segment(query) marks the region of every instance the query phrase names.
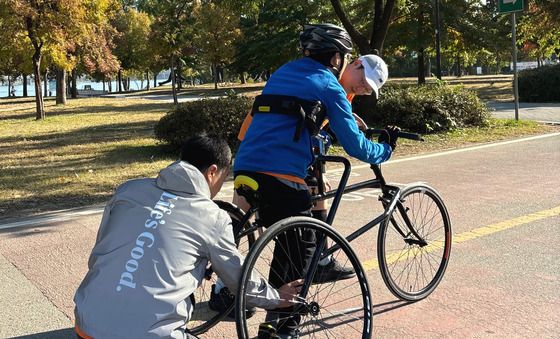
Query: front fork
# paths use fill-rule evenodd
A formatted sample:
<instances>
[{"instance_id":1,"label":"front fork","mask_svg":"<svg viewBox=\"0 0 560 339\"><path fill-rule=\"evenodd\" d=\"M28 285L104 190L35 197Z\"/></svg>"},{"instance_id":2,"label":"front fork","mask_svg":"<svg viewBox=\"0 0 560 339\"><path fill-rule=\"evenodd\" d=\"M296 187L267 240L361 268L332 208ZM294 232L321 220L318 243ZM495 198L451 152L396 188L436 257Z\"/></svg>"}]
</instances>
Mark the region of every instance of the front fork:
<instances>
[{"instance_id":1,"label":"front fork","mask_svg":"<svg viewBox=\"0 0 560 339\"><path fill-rule=\"evenodd\" d=\"M404 241L409 245L417 245L421 247L428 245L428 244L418 233L415 226L410 218L408 214L409 208L402 205L406 201L406 197L400 197L395 201L395 205L388 211L388 216L393 227L402 237ZM388 185L388 189L378 198L386 209L389 205L393 198L394 190L393 192ZM402 229L402 227L398 224L393 216L396 210L398 211L404 223L408 227L408 231Z\"/></svg>"}]
</instances>

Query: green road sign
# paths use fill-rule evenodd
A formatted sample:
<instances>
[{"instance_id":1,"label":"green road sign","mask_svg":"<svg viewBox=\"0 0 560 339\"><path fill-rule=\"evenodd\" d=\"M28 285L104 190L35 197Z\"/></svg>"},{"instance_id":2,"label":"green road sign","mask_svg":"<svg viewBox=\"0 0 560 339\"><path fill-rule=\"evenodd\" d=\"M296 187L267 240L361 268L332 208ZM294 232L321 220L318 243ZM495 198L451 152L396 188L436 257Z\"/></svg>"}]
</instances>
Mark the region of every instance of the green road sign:
<instances>
[{"instance_id":1,"label":"green road sign","mask_svg":"<svg viewBox=\"0 0 560 339\"><path fill-rule=\"evenodd\" d=\"M512 12L523 11L524 7L524 0L499 0L498 5L498 9L499 13L508 13Z\"/></svg>"}]
</instances>

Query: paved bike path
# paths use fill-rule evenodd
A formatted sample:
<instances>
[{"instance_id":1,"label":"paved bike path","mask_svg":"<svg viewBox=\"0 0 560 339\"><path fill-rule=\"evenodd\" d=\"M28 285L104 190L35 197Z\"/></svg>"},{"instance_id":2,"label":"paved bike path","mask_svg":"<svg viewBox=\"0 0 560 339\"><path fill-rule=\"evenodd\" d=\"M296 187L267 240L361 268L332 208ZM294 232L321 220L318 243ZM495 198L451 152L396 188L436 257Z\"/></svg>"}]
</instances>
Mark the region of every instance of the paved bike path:
<instances>
[{"instance_id":1,"label":"paved bike path","mask_svg":"<svg viewBox=\"0 0 560 339\"><path fill-rule=\"evenodd\" d=\"M376 334L387 338L408 336L423 337L517 337L531 332L529 326L533 326L543 336L558 334L550 325L557 319L558 293L551 288L557 285L558 279L549 260L542 263L543 267L535 267L531 247L521 248L517 258L511 258L509 252L512 246L520 247L515 239L527 239L528 243L548 244L559 236L555 229L560 223L560 217L554 216L492 235L473 239L453 247L450 266L443 283L429 299L415 304L405 304L394 299L380 281L379 273L372 269L368 275L374 294ZM89 251L95 240L100 214L93 214L31 226L0 230L0 283L0 337L24 336L40 338L71 338L72 296L79 282L85 273ZM497 146L487 145L466 151L462 150L397 160L385 167L389 178L400 178L402 182L418 178L418 167L427 160L434 173L424 178L442 190L455 216L461 208L481 212L478 216L456 224L454 230L457 235L507 219L506 209L494 204L490 193L480 189L470 192L464 183L477 187L475 180L482 180L494 175L469 166L490 166L476 159L492 158L504 153L502 149L514 150L525 144L534 145L530 152L542 150L538 137L525 142L514 142ZM513 199L502 199L507 206L526 195L534 202L515 212L518 217L540 211L544 201L534 201L534 187L526 186L527 192L512 192ZM373 246L376 236L374 232L356 244L357 250L364 254L364 260L375 256ZM351 197L343 203L340 220L352 220L358 217L353 206L361 202ZM222 324L208 334L206 338L232 337L234 327L232 322ZM557 246L539 246L538 256L545 258L557 258ZM504 283L512 284L515 291L535 285L539 290L527 290L526 295L511 295ZM507 188L506 171L493 180L494 187ZM558 166L558 135L555 144L547 146L549 151L557 150L552 160ZM464 200L457 200L451 196L453 190L464 192ZM367 172L367 166L355 166L356 174ZM499 316L509 320L519 318L509 328ZM461 185L453 187L449 180L462 180ZM550 194L556 187L552 181L547 188ZM482 207L486 200L489 205L486 212ZM230 184L226 184L224 191L231 192ZM530 279L536 276L539 280L538 285ZM443 174L452 177L436 179ZM514 182L523 182L523 178L517 178ZM512 272L524 272L521 277Z\"/></svg>"},{"instance_id":2,"label":"paved bike path","mask_svg":"<svg viewBox=\"0 0 560 339\"><path fill-rule=\"evenodd\" d=\"M23 334L43 332L51 332L63 328L68 328L71 324L69 318L46 297L38 287L21 272L19 268L15 266L8 260L4 256L0 255L0 303L1 307L0 316L0 337L5 338ZM41 338L41 335L37 335L36 338Z\"/></svg>"},{"instance_id":3,"label":"paved bike path","mask_svg":"<svg viewBox=\"0 0 560 339\"><path fill-rule=\"evenodd\" d=\"M519 119L524 120L532 120L547 123L560 124L560 103L529 103L521 102L519 105ZM492 116L496 118L507 119L515 119L515 112L514 103L510 102L487 102L488 106L493 109Z\"/></svg>"}]
</instances>

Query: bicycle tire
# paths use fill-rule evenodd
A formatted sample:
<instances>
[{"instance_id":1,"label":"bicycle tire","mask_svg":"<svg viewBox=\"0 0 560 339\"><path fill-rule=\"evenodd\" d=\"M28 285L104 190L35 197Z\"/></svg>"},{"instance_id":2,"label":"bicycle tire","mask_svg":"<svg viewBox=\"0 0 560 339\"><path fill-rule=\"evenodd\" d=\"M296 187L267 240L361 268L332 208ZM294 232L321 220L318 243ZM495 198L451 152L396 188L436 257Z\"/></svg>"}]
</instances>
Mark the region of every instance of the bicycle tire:
<instances>
[{"instance_id":1,"label":"bicycle tire","mask_svg":"<svg viewBox=\"0 0 560 339\"><path fill-rule=\"evenodd\" d=\"M389 217L382 222L378 233L377 248L379 265L382 277L387 287L396 297L406 301L417 301L423 299L433 292L443 278L449 259L452 241L451 223L446 207L436 190L425 184L415 184L402 189L399 201ZM414 234L406 225L403 213L405 213L414 226L415 231L426 243L418 243ZM407 234L405 238L397 231L397 227ZM425 263L428 267L424 268Z\"/></svg>"},{"instance_id":2,"label":"bicycle tire","mask_svg":"<svg viewBox=\"0 0 560 339\"><path fill-rule=\"evenodd\" d=\"M234 308L234 302L223 312L215 312L209 308L208 303L212 289L212 285L216 283L217 275L211 269L211 264L209 263L206 269L208 276L202 280L201 285L195 290L194 295L196 304L190 320L187 324L187 330L190 334L199 335L207 331L214 326L230 313ZM233 231L246 229L238 224L244 217L244 212L233 204L218 200L213 201L223 210L228 213L232 220ZM243 239L239 239L235 233L236 243L242 254L245 254L250 246L255 242L254 234L250 233Z\"/></svg>"},{"instance_id":3,"label":"bicycle tire","mask_svg":"<svg viewBox=\"0 0 560 339\"><path fill-rule=\"evenodd\" d=\"M314 231L317 239L324 235L328 244L340 246L338 250L333 253L333 258L344 266L351 265L356 274L353 278L324 283L317 283L310 285L306 298L307 306L305 314L299 313L302 317L298 327L300 337L311 336L315 338L328 337L352 337L371 338L373 327L373 312L369 285L363 268L358 258L346 240L327 224L309 217L292 217L281 220L269 228L259 237L246 258L240 279L239 288L236 300L236 321L238 338L252 338L257 336L258 326L267 317L266 310L258 308L256 314L248 321L244 311L248 304L247 290L251 275L267 279L270 271L271 258L279 239L289 233L294 234L302 234L310 230ZM290 258L294 257L298 253L290 253ZM304 276L303 272L299 273Z\"/></svg>"}]
</instances>

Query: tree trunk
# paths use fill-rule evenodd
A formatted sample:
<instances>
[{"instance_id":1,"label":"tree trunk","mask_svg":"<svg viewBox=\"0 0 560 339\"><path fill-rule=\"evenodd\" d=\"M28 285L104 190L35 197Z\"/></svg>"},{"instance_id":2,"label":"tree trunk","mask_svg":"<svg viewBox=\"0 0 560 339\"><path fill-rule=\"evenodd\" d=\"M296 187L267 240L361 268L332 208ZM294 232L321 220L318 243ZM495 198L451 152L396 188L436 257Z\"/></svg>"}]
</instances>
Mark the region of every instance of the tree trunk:
<instances>
[{"instance_id":1,"label":"tree trunk","mask_svg":"<svg viewBox=\"0 0 560 339\"><path fill-rule=\"evenodd\" d=\"M179 59L180 62L178 62L177 69L178 78L177 80L178 90L181 90L183 86L182 79L182 63Z\"/></svg>"},{"instance_id":2,"label":"tree trunk","mask_svg":"<svg viewBox=\"0 0 560 339\"><path fill-rule=\"evenodd\" d=\"M71 98L75 99L76 97L77 99L77 71L74 67L74 69L72 69L71 90Z\"/></svg>"},{"instance_id":3,"label":"tree trunk","mask_svg":"<svg viewBox=\"0 0 560 339\"><path fill-rule=\"evenodd\" d=\"M159 72L155 72L154 75L153 82L153 86L154 88L157 87L157 76Z\"/></svg>"},{"instance_id":4,"label":"tree trunk","mask_svg":"<svg viewBox=\"0 0 560 339\"><path fill-rule=\"evenodd\" d=\"M418 52L418 84L425 84L426 81L425 76L424 54L424 48L420 48Z\"/></svg>"},{"instance_id":5,"label":"tree trunk","mask_svg":"<svg viewBox=\"0 0 560 339\"><path fill-rule=\"evenodd\" d=\"M122 71L120 68L117 75L118 91L120 94L122 91L122 83L121 85L122 77Z\"/></svg>"},{"instance_id":6,"label":"tree trunk","mask_svg":"<svg viewBox=\"0 0 560 339\"><path fill-rule=\"evenodd\" d=\"M245 72L244 74L244 72L240 72L240 76L241 84L246 84Z\"/></svg>"},{"instance_id":7,"label":"tree trunk","mask_svg":"<svg viewBox=\"0 0 560 339\"><path fill-rule=\"evenodd\" d=\"M44 104L41 89L40 64L41 62L43 42L35 36L35 30L36 24L31 16L27 16L25 20L28 35L34 48L34 53L32 57L33 70L34 76L35 93L36 101L36 119L41 120L45 118Z\"/></svg>"},{"instance_id":8,"label":"tree trunk","mask_svg":"<svg viewBox=\"0 0 560 339\"><path fill-rule=\"evenodd\" d=\"M425 75L427 77L431 77L433 74L432 69L431 58L428 57L427 60L427 65Z\"/></svg>"},{"instance_id":9,"label":"tree trunk","mask_svg":"<svg viewBox=\"0 0 560 339\"><path fill-rule=\"evenodd\" d=\"M149 72L150 71L146 70L146 80L147 84L146 89L148 92L150 89L150 83Z\"/></svg>"},{"instance_id":10,"label":"tree trunk","mask_svg":"<svg viewBox=\"0 0 560 339\"><path fill-rule=\"evenodd\" d=\"M67 83L67 79L66 70L62 69L57 69L56 72L56 104L58 105L60 104L65 105L67 101L67 86L66 88Z\"/></svg>"},{"instance_id":11,"label":"tree trunk","mask_svg":"<svg viewBox=\"0 0 560 339\"><path fill-rule=\"evenodd\" d=\"M330 1L337 16L339 18L347 32L348 32L358 49L361 55L370 53L370 47L367 38L357 30L348 18L339 0L332 0ZM390 1L395 1L393 0L387 0Z\"/></svg>"},{"instance_id":12,"label":"tree trunk","mask_svg":"<svg viewBox=\"0 0 560 339\"><path fill-rule=\"evenodd\" d=\"M370 40L358 31L348 18L341 4L341 0L330 0L331 3L336 14L351 37L358 49L359 53L363 55L371 53L375 48L378 52L378 55L382 56L383 45L387 34L393 10L395 6L395 0L374 0L374 17L371 26L373 27Z\"/></svg>"},{"instance_id":13,"label":"tree trunk","mask_svg":"<svg viewBox=\"0 0 560 339\"><path fill-rule=\"evenodd\" d=\"M383 54L383 49L384 41L388 32L389 26L391 21L392 13L394 9L395 5L395 0L385 0L385 7L383 7L384 1L380 0L375 0L375 6L374 15L373 28L369 45L372 51L378 50L377 55L382 56Z\"/></svg>"},{"instance_id":14,"label":"tree trunk","mask_svg":"<svg viewBox=\"0 0 560 339\"><path fill-rule=\"evenodd\" d=\"M23 97L27 97L28 96L27 83L27 76L26 74L22 74L22 78L23 92Z\"/></svg>"},{"instance_id":15,"label":"tree trunk","mask_svg":"<svg viewBox=\"0 0 560 339\"><path fill-rule=\"evenodd\" d=\"M218 77L217 66L215 62L213 62L212 65L212 69L214 77L214 82L215 88L213 89L217 90L218 88Z\"/></svg>"},{"instance_id":16,"label":"tree trunk","mask_svg":"<svg viewBox=\"0 0 560 339\"><path fill-rule=\"evenodd\" d=\"M418 50L418 59L417 57L418 66L417 64L418 70L418 84L425 84L425 72L424 47L420 46ZM418 20L417 33L417 41L422 45L423 37L424 15L421 1L418 6L417 22Z\"/></svg>"},{"instance_id":17,"label":"tree trunk","mask_svg":"<svg viewBox=\"0 0 560 339\"><path fill-rule=\"evenodd\" d=\"M49 87L48 74L48 70L49 69L45 70L44 81L44 97L50 96L49 95Z\"/></svg>"},{"instance_id":18,"label":"tree trunk","mask_svg":"<svg viewBox=\"0 0 560 339\"><path fill-rule=\"evenodd\" d=\"M40 50L36 49L32 59L33 61L34 83L35 94L36 100L36 120L41 120L45 118L44 104L42 95L41 86L40 66L41 58L41 54Z\"/></svg>"},{"instance_id":19,"label":"tree trunk","mask_svg":"<svg viewBox=\"0 0 560 339\"><path fill-rule=\"evenodd\" d=\"M457 77L461 77L462 75L461 63L460 56L457 56Z\"/></svg>"},{"instance_id":20,"label":"tree trunk","mask_svg":"<svg viewBox=\"0 0 560 339\"><path fill-rule=\"evenodd\" d=\"M178 103L177 93L175 85L176 85L175 68L174 62L174 58L172 55L171 60L171 65L170 69L171 73L170 73L172 85L172 92L174 104L177 105Z\"/></svg>"},{"instance_id":21,"label":"tree trunk","mask_svg":"<svg viewBox=\"0 0 560 339\"><path fill-rule=\"evenodd\" d=\"M128 90L127 77L123 77L122 80L122 86L124 91L127 92Z\"/></svg>"},{"instance_id":22,"label":"tree trunk","mask_svg":"<svg viewBox=\"0 0 560 339\"><path fill-rule=\"evenodd\" d=\"M111 77L108 81L108 90L110 94L112 91L112 79Z\"/></svg>"}]
</instances>

